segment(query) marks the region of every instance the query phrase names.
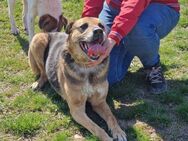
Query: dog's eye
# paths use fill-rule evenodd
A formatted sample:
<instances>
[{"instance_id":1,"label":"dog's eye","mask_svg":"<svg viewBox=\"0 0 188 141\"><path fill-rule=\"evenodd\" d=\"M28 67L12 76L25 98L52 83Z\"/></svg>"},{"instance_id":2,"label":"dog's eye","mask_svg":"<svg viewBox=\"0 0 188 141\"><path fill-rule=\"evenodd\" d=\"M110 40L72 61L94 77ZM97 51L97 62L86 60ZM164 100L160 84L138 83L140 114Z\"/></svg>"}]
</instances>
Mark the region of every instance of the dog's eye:
<instances>
[{"instance_id":1,"label":"dog's eye","mask_svg":"<svg viewBox=\"0 0 188 141\"><path fill-rule=\"evenodd\" d=\"M86 23L84 23L84 24L80 26L80 28L83 32L84 31L88 28L88 24Z\"/></svg>"},{"instance_id":2,"label":"dog's eye","mask_svg":"<svg viewBox=\"0 0 188 141\"><path fill-rule=\"evenodd\" d=\"M99 22L98 26L103 29L106 28L100 23Z\"/></svg>"}]
</instances>

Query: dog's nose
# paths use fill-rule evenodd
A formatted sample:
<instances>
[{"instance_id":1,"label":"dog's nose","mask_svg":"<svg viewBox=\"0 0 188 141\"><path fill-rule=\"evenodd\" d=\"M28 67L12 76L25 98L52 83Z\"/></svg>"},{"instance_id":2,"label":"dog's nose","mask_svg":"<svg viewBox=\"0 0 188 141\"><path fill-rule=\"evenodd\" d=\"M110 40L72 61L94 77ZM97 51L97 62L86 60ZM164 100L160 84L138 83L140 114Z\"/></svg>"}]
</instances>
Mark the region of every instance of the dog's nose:
<instances>
[{"instance_id":1,"label":"dog's nose","mask_svg":"<svg viewBox=\"0 0 188 141\"><path fill-rule=\"evenodd\" d=\"M97 40L103 38L103 30L101 29L95 29L93 32L93 40Z\"/></svg>"}]
</instances>

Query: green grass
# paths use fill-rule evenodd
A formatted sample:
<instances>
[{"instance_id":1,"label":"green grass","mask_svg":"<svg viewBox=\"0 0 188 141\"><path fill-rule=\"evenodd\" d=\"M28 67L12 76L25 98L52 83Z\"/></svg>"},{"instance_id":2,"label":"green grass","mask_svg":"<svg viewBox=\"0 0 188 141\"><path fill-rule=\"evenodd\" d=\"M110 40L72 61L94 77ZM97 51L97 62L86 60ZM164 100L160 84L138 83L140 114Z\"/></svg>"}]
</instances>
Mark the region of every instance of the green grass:
<instances>
[{"instance_id":1,"label":"green grass","mask_svg":"<svg viewBox=\"0 0 188 141\"><path fill-rule=\"evenodd\" d=\"M32 72L28 64L27 54L28 46L28 37L25 33L22 24L21 16L22 6L21 1L16 1L15 16L16 22L21 34L14 36L10 33L10 25L8 15L7 0L0 0L0 10L1 14L0 19L0 140L5 141L22 140L69 141L74 140L74 136L78 135L87 141L99 141L98 139L81 126L76 123L70 115L68 106L64 100L47 84L43 91L39 92L33 92L30 88L31 84L35 81L35 77ZM122 82L115 85L110 89L107 101L120 124L122 128L127 133L128 141L159 141L164 140L179 141L181 140L186 141L188 138L187 130L188 131L188 0L180 0L181 6L181 15L180 20L176 28L165 38L161 42L160 53L162 66L168 83L168 91L162 95L158 96L149 94L146 88L142 66L138 59L134 60L128 74ZM83 0L63 0L63 6L64 14L70 21L80 18L83 5ZM96 123L107 131L107 127L103 120L94 113L91 108L87 107L88 114ZM36 32L40 31L39 30L36 19Z\"/></svg>"},{"instance_id":2,"label":"green grass","mask_svg":"<svg viewBox=\"0 0 188 141\"><path fill-rule=\"evenodd\" d=\"M160 102L164 103L165 104L179 104L183 102L183 95L180 93L174 93L174 91L172 92L170 92L164 95L160 96L159 97Z\"/></svg>"},{"instance_id":3,"label":"green grass","mask_svg":"<svg viewBox=\"0 0 188 141\"><path fill-rule=\"evenodd\" d=\"M57 134L54 138L53 136L53 140L56 141L65 141L72 140L70 138L70 134L65 132L64 132Z\"/></svg>"},{"instance_id":4,"label":"green grass","mask_svg":"<svg viewBox=\"0 0 188 141\"><path fill-rule=\"evenodd\" d=\"M177 107L176 110L177 113L179 117L180 118L187 122L188 122L188 103L183 103Z\"/></svg>"},{"instance_id":5,"label":"green grass","mask_svg":"<svg viewBox=\"0 0 188 141\"><path fill-rule=\"evenodd\" d=\"M37 94L30 90L31 91L27 91L26 94L22 94L22 95L16 97L13 101L11 106L15 109L20 109L18 110L23 109L21 110L27 109L29 111L52 111L50 112L57 110L57 106L53 105L50 99L46 98L47 97L41 94L42 93L37 93Z\"/></svg>"},{"instance_id":6,"label":"green grass","mask_svg":"<svg viewBox=\"0 0 188 141\"><path fill-rule=\"evenodd\" d=\"M8 116L3 120L1 121L1 125L5 132L13 132L11 133L19 135L23 136L28 135L33 135L38 130L42 127L42 122L45 122L45 119L46 117L39 113L25 113L18 115L19 116L15 115Z\"/></svg>"},{"instance_id":7,"label":"green grass","mask_svg":"<svg viewBox=\"0 0 188 141\"><path fill-rule=\"evenodd\" d=\"M129 136L128 140L133 140L136 139L134 140L145 141L150 141L149 135L148 135L145 133L144 133L142 128L141 128L131 127L133 128L129 128L127 132L130 134L130 138Z\"/></svg>"}]
</instances>

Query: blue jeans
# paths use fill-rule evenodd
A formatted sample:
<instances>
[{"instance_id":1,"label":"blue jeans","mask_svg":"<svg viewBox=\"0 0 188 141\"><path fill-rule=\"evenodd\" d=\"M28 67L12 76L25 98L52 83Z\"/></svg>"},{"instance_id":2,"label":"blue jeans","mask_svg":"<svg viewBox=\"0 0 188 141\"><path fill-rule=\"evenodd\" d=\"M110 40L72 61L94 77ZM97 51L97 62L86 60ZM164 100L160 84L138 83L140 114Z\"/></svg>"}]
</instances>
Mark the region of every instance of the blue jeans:
<instances>
[{"instance_id":1,"label":"blue jeans","mask_svg":"<svg viewBox=\"0 0 188 141\"><path fill-rule=\"evenodd\" d=\"M140 60L145 68L153 66L160 62L159 49L160 44L160 40L168 34L177 24L179 20L179 13L174 10L166 5L157 3L152 3L144 10L139 19L137 23L128 35L123 38L118 46L114 47L110 55L110 62L108 78L110 85L111 85L123 79L126 74L132 60L134 56L137 56ZM120 11L106 4L105 2L102 10L99 16L100 21L105 24L108 32L109 32L115 17Z\"/></svg>"}]
</instances>

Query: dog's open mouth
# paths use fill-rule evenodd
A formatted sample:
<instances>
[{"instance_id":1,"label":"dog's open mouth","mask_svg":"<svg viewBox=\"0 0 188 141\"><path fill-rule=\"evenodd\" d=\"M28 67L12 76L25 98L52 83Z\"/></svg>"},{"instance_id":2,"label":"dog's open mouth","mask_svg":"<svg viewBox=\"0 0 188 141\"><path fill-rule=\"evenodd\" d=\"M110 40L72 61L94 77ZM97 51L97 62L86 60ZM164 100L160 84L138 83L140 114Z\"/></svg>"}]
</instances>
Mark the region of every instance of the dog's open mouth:
<instances>
[{"instance_id":1,"label":"dog's open mouth","mask_svg":"<svg viewBox=\"0 0 188 141\"><path fill-rule=\"evenodd\" d=\"M91 60L95 60L99 59L99 58L103 53L104 55L104 53L106 49L103 45L103 43L104 42L100 41L95 42L97 41L89 42L90 43L83 41L82 42L81 40L80 45L81 48L84 52Z\"/></svg>"}]
</instances>

